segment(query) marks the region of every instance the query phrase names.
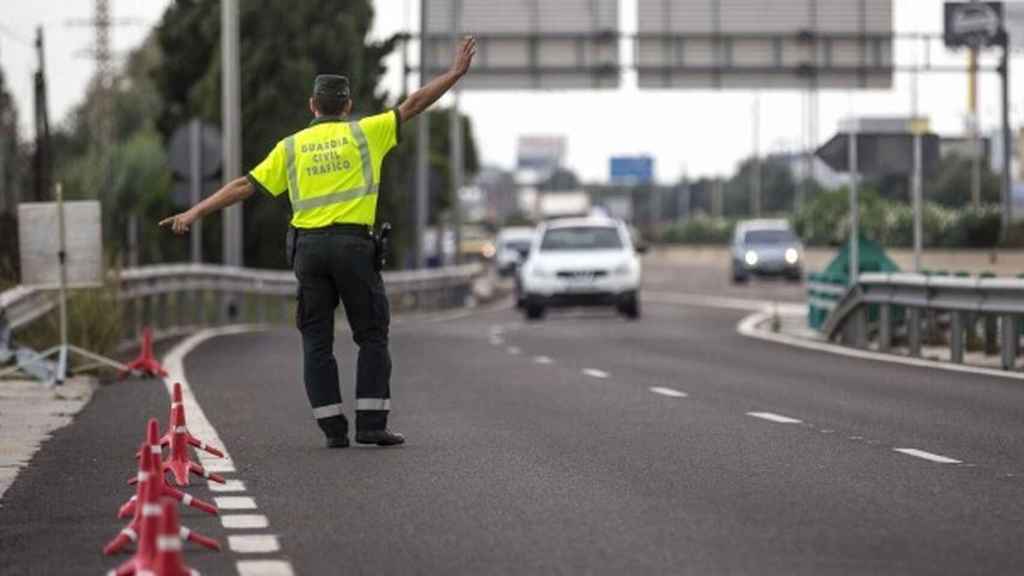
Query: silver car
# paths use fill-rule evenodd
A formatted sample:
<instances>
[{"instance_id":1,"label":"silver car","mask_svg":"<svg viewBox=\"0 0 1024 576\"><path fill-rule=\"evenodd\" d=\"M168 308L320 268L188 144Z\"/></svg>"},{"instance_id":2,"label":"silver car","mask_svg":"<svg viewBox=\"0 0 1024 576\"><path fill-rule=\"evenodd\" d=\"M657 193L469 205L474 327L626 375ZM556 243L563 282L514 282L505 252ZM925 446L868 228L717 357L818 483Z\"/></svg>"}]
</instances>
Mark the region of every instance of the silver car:
<instances>
[{"instance_id":1,"label":"silver car","mask_svg":"<svg viewBox=\"0 0 1024 576\"><path fill-rule=\"evenodd\" d=\"M803 268L803 245L785 220L750 220L738 223L735 230L731 247L732 277L734 283L746 282L752 275L768 275L783 276L793 281L801 281Z\"/></svg>"}]
</instances>

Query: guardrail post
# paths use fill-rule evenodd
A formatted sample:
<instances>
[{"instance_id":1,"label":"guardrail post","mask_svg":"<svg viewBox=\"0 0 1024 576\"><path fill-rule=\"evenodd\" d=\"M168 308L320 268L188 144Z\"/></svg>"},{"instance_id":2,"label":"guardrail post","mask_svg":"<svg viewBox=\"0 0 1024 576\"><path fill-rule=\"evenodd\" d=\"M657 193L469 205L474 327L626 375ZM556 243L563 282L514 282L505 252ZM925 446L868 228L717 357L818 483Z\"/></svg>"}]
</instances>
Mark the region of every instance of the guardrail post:
<instances>
[{"instance_id":1,"label":"guardrail post","mask_svg":"<svg viewBox=\"0 0 1024 576\"><path fill-rule=\"evenodd\" d=\"M881 304L879 307L879 350L882 352L888 352L891 350L892 336L892 307L888 304Z\"/></svg>"},{"instance_id":2,"label":"guardrail post","mask_svg":"<svg viewBox=\"0 0 1024 576\"><path fill-rule=\"evenodd\" d=\"M996 316L992 314L985 314L983 319L984 333L984 353L991 356L997 354L999 349L998 340L998 320Z\"/></svg>"},{"instance_id":3,"label":"guardrail post","mask_svg":"<svg viewBox=\"0 0 1024 576\"><path fill-rule=\"evenodd\" d=\"M222 325L226 323L226 310L224 294L222 289L219 286L213 289L213 295L215 315L214 323L217 325Z\"/></svg>"},{"instance_id":4,"label":"guardrail post","mask_svg":"<svg viewBox=\"0 0 1024 576\"><path fill-rule=\"evenodd\" d=\"M1001 343L1001 352L1002 368L1005 370L1014 370L1016 366L1017 353L1019 338L1018 324L1014 316L1006 315L1001 318L1001 330L1002 334Z\"/></svg>"},{"instance_id":5,"label":"guardrail post","mask_svg":"<svg viewBox=\"0 0 1024 576\"><path fill-rule=\"evenodd\" d=\"M951 362L958 364L963 363L964 351L964 313L960 311L952 311L950 314L951 319L950 330Z\"/></svg>"},{"instance_id":6,"label":"guardrail post","mask_svg":"<svg viewBox=\"0 0 1024 576\"><path fill-rule=\"evenodd\" d=\"M921 309L912 307L907 310L907 325L908 353L912 356L921 356Z\"/></svg>"}]
</instances>

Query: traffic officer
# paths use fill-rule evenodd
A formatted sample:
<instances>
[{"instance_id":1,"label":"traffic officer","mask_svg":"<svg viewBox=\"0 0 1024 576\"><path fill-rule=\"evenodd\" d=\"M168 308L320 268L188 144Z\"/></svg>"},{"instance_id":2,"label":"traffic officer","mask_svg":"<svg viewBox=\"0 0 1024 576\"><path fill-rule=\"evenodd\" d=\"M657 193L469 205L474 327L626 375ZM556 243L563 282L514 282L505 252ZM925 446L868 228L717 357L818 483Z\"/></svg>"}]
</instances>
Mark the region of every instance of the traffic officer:
<instances>
[{"instance_id":1,"label":"traffic officer","mask_svg":"<svg viewBox=\"0 0 1024 576\"><path fill-rule=\"evenodd\" d=\"M335 75L317 75L309 105L314 118L308 127L281 140L249 174L228 183L216 193L186 211L159 222L183 235L193 222L213 212L246 199L259 189L277 198L287 190L293 213L290 226L296 231L293 267L299 283L297 322L303 341L305 387L316 421L326 436L328 448L348 447L348 421L342 409L338 370L333 352L334 314L340 298L359 350L356 371L356 443L386 446L403 444L404 436L389 430L391 360L388 352L389 306L379 271L375 267L375 246L373 236L382 160L398 142L401 125L423 112L456 84L469 68L476 51L476 40L469 36L459 44L451 68L408 96L396 109L355 121L347 119L353 106L347 77Z\"/></svg>"}]
</instances>

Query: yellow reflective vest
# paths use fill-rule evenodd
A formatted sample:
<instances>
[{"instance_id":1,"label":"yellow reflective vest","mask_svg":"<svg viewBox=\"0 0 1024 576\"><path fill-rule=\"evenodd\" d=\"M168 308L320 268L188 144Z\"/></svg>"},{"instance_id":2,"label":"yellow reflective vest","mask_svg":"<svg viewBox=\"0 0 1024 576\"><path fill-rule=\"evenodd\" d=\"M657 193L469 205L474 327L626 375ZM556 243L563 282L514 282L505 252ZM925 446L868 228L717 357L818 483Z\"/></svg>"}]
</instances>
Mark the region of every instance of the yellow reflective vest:
<instances>
[{"instance_id":1,"label":"yellow reflective vest","mask_svg":"<svg viewBox=\"0 0 1024 576\"><path fill-rule=\"evenodd\" d=\"M337 223L374 225L382 163L385 156L399 141L399 119L397 109L354 121L347 121L337 116L324 116L314 119L308 127L279 141L268 156L247 175L254 185L275 197L287 190L293 211L291 223L295 228L318 228Z\"/></svg>"}]
</instances>

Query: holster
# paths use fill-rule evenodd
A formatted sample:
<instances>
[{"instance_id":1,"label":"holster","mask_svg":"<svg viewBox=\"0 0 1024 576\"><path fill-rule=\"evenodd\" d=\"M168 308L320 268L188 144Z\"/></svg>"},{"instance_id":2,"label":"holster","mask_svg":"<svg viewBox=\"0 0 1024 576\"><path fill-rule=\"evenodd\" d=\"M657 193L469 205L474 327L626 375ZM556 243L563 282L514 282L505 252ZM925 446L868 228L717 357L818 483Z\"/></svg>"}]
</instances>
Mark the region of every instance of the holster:
<instances>
[{"instance_id":1,"label":"holster","mask_svg":"<svg viewBox=\"0 0 1024 576\"><path fill-rule=\"evenodd\" d=\"M294 268L295 254L297 243L297 229L293 226L289 225L286 233L285 252L286 264L288 268Z\"/></svg>"},{"instance_id":2,"label":"holster","mask_svg":"<svg viewBox=\"0 0 1024 576\"><path fill-rule=\"evenodd\" d=\"M374 267L377 272L382 271L386 265L388 257L390 256L390 233L392 228L390 223L385 222L381 226L379 232L373 235L374 247Z\"/></svg>"}]
</instances>

